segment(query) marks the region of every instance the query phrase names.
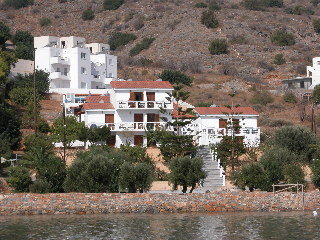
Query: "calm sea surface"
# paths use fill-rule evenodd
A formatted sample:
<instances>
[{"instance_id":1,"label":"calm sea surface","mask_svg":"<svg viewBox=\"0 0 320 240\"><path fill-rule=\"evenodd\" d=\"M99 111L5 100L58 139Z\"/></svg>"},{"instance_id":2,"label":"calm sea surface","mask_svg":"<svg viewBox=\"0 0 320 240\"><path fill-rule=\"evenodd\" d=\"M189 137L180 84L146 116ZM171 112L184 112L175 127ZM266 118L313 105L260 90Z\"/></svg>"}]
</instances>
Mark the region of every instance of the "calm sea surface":
<instances>
[{"instance_id":1,"label":"calm sea surface","mask_svg":"<svg viewBox=\"0 0 320 240\"><path fill-rule=\"evenodd\" d=\"M28 216L0 217L0 240L37 239L137 239L150 239L154 240L171 239L185 239L189 240L200 239L224 239L228 240L239 239L297 239L301 240L312 239L320 239L320 217L314 217L311 212L293 212L289 213L234 213L212 214L120 214L98 215L38 216Z\"/></svg>"}]
</instances>

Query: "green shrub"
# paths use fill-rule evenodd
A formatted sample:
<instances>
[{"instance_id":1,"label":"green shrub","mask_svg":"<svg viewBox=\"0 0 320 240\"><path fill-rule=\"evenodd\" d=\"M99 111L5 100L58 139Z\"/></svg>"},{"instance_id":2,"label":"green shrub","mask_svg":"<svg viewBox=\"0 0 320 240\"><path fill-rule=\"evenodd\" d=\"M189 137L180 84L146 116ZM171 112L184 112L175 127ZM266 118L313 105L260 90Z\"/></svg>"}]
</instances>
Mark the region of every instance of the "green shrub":
<instances>
[{"instance_id":1,"label":"green shrub","mask_svg":"<svg viewBox=\"0 0 320 240\"><path fill-rule=\"evenodd\" d=\"M284 94L283 99L285 102L290 103L296 103L298 102L297 98L295 94L291 92L288 92Z\"/></svg>"},{"instance_id":2,"label":"green shrub","mask_svg":"<svg viewBox=\"0 0 320 240\"><path fill-rule=\"evenodd\" d=\"M11 35L10 33L10 29L4 22L0 21L0 47L3 47L4 43L9 39L10 39Z\"/></svg>"},{"instance_id":3,"label":"green shrub","mask_svg":"<svg viewBox=\"0 0 320 240\"><path fill-rule=\"evenodd\" d=\"M201 23L207 27L208 28L217 28L219 26L219 22L216 17L214 13L214 11L210 10L202 12L201 19Z\"/></svg>"},{"instance_id":4,"label":"green shrub","mask_svg":"<svg viewBox=\"0 0 320 240\"><path fill-rule=\"evenodd\" d=\"M198 102L193 106L198 107L210 107L212 104L213 103L207 102Z\"/></svg>"},{"instance_id":5,"label":"green shrub","mask_svg":"<svg viewBox=\"0 0 320 240\"><path fill-rule=\"evenodd\" d=\"M115 10L119 8L124 2L124 0L104 0L103 6L105 10Z\"/></svg>"},{"instance_id":6,"label":"green shrub","mask_svg":"<svg viewBox=\"0 0 320 240\"><path fill-rule=\"evenodd\" d=\"M108 42L109 45L111 50L115 50L120 47L125 45L132 41L136 40L137 38L134 34L126 33L117 32L112 34Z\"/></svg>"},{"instance_id":7,"label":"green shrub","mask_svg":"<svg viewBox=\"0 0 320 240\"><path fill-rule=\"evenodd\" d=\"M311 9L301 5L298 5L292 8L287 8L286 7L285 12L289 14L300 15L313 15L314 13L315 12Z\"/></svg>"},{"instance_id":8,"label":"green shrub","mask_svg":"<svg viewBox=\"0 0 320 240\"><path fill-rule=\"evenodd\" d=\"M286 61L283 54L281 53L277 54L276 54L274 58L274 64L278 65L282 65L286 63Z\"/></svg>"},{"instance_id":9,"label":"green shrub","mask_svg":"<svg viewBox=\"0 0 320 240\"><path fill-rule=\"evenodd\" d=\"M274 119L266 117L263 117L258 119L259 125L263 126L274 127L290 126L293 125L292 122L281 119Z\"/></svg>"},{"instance_id":10,"label":"green shrub","mask_svg":"<svg viewBox=\"0 0 320 240\"><path fill-rule=\"evenodd\" d=\"M130 50L129 55L129 56L133 57L131 56L135 56L137 55L142 51L149 48L155 39L156 38L144 38L141 42L137 44Z\"/></svg>"},{"instance_id":11,"label":"green shrub","mask_svg":"<svg viewBox=\"0 0 320 240\"><path fill-rule=\"evenodd\" d=\"M29 5L33 5L34 1L35 0L5 0L4 3L5 6L12 8L17 9L29 6Z\"/></svg>"},{"instance_id":12,"label":"green shrub","mask_svg":"<svg viewBox=\"0 0 320 240\"><path fill-rule=\"evenodd\" d=\"M207 8L208 5L207 4L203 2L198 2L200 3L197 3L193 6L196 8Z\"/></svg>"},{"instance_id":13,"label":"green shrub","mask_svg":"<svg viewBox=\"0 0 320 240\"><path fill-rule=\"evenodd\" d=\"M19 59L33 60L33 49L28 46L25 45L19 42L16 46L15 53L16 53L16 57Z\"/></svg>"},{"instance_id":14,"label":"green shrub","mask_svg":"<svg viewBox=\"0 0 320 240\"><path fill-rule=\"evenodd\" d=\"M286 165L283 170L284 178L285 182L289 184L294 184L298 183L303 184L305 183L304 176L305 176L303 171L301 167L298 165Z\"/></svg>"},{"instance_id":15,"label":"green shrub","mask_svg":"<svg viewBox=\"0 0 320 240\"><path fill-rule=\"evenodd\" d=\"M297 155L296 155L285 147L280 147L276 145L270 148L266 149L261 157L260 161L264 166L264 162L270 161L277 162L277 164L281 167L285 165L294 163L298 161L299 160Z\"/></svg>"},{"instance_id":16,"label":"green shrub","mask_svg":"<svg viewBox=\"0 0 320 240\"><path fill-rule=\"evenodd\" d=\"M38 128L39 132L44 133L49 133L50 131L51 130L49 125L45 120L41 119L38 124Z\"/></svg>"},{"instance_id":17,"label":"green shrub","mask_svg":"<svg viewBox=\"0 0 320 240\"><path fill-rule=\"evenodd\" d=\"M34 37L33 36L30 32L26 31L22 31L18 30L15 34L12 39L16 47L15 51L17 58L22 59L33 60L34 41Z\"/></svg>"},{"instance_id":18,"label":"green shrub","mask_svg":"<svg viewBox=\"0 0 320 240\"><path fill-rule=\"evenodd\" d=\"M315 19L313 22L313 26L316 33L320 34L320 19Z\"/></svg>"},{"instance_id":19,"label":"green shrub","mask_svg":"<svg viewBox=\"0 0 320 240\"><path fill-rule=\"evenodd\" d=\"M291 33L289 33L284 30L278 30L272 33L270 38L272 43L279 46L290 46L295 44L295 38L293 34Z\"/></svg>"},{"instance_id":20,"label":"green shrub","mask_svg":"<svg viewBox=\"0 0 320 240\"><path fill-rule=\"evenodd\" d=\"M259 11L263 11L268 7L273 7L282 8L284 5L283 0L243 0L242 3L242 4L246 9L251 10Z\"/></svg>"},{"instance_id":21,"label":"green shrub","mask_svg":"<svg viewBox=\"0 0 320 240\"><path fill-rule=\"evenodd\" d=\"M312 5L315 7L317 7L320 2L320 0L311 0Z\"/></svg>"},{"instance_id":22,"label":"green shrub","mask_svg":"<svg viewBox=\"0 0 320 240\"><path fill-rule=\"evenodd\" d=\"M264 173L266 181L262 190L272 191L272 184L276 184L280 182L284 177L283 172L283 164L279 158L279 156L273 155L274 156L276 156L276 159L272 158L273 157L271 156L268 158L261 159L260 163L264 170Z\"/></svg>"},{"instance_id":23,"label":"green shrub","mask_svg":"<svg viewBox=\"0 0 320 240\"><path fill-rule=\"evenodd\" d=\"M23 106L27 106L28 103L32 101L33 101L34 95L34 90L31 88L15 88L9 92L9 96L12 101L19 105Z\"/></svg>"},{"instance_id":24,"label":"green shrub","mask_svg":"<svg viewBox=\"0 0 320 240\"><path fill-rule=\"evenodd\" d=\"M93 10L89 9L88 9L84 11L83 11L82 15L82 19L85 21L89 20L93 20L94 18L94 14Z\"/></svg>"},{"instance_id":25,"label":"green shrub","mask_svg":"<svg viewBox=\"0 0 320 240\"><path fill-rule=\"evenodd\" d=\"M313 92L312 93L312 102L315 104L320 104L320 85L316 85L314 88Z\"/></svg>"},{"instance_id":26,"label":"green shrub","mask_svg":"<svg viewBox=\"0 0 320 240\"><path fill-rule=\"evenodd\" d=\"M264 4L268 7L273 7L282 8L284 5L283 0L263 0Z\"/></svg>"},{"instance_id":27,"label":"green shrub","mask_svg":"<svg viewBox=\"0 0 320 240\"><path fill-rule=\"evenodd\" d=\"M226 39L216 39L212 41L209 46L209 52L213 55L227 54L228 52L228 44Z\"/></svg>"},{"instance_id":28,"label":"green shrub","mask_svg":"<svg viewBox=\"0 0 320 240\"><path fill-rule=\"evenodd\" d=\"M29 192L29 187L32 183L31 177L30 176L30 172L28 168L20 166L15 166L17 167L13 167L9 168L9 177L7 181L9 185L10 186L14 188L16 192Z\"/></svg>"},{"instance_id":29,"label":"green shrub","mask_svg":"<svg viewBox=\"0 0 320 240\"><path fill-rule=\"evenodd\" d=\"M46 26L51 25L51 20L48 18L41 18L39 24L40 22L40 26L42 27Z\"/></svg>"},{"instance_id":30,"label":"green shrub","mask_svg":"<svg viewBox=\"0 0 320 240\"><path fill-rule=\"evenodd\" d=\"M312 180L314 184L317 188L320 188L320 159L315 159L313 160L312 169Z\"/></svg>"},{"instance_id":31,"label":"green shrub","mask_svg":"<svg viewBox=\"0 0 320 240\"><path fill-rule=\"evenodd\" d=\"M30 184L29 190L30 188L30 192L35 193L42 193L40 194L49 193L52 191L50 191L52 186L51 186L49 182L48 182L44 179L40 179L36 180L31 186Z\"/></svg>"},{"instance_id":32,"label":"green shrub","mask_svg":"<svg viewBox=\"0 0 320 240\"><path fill-rule=\"evenodd\" d=\"M271 94L267 91L258 91L260 92L255 92L250 101L251 101L252 104L256 104L267 105L268 103L272 103L274 100L274 99Z\"/></svg>"},{"instance_id":33,"label":"green shrub","mask_svg":"<svg viewBox=\"0 0 320 240\"><path fill-rule=\"evenodd\" d=\"M183 84L189 86L191 86L193 82L193 79L185 74L179 71L169 70L163 70L159 77L160 78L164 81L168 81L173 84Z\"/></svg>"},{"instance_id":34,"label":"green shrub","mask_svg":"<svg viewBox=\"0 0 320 240\"><path fill-rule=\"evenodd\" d=\"M208 7L210 9L208 10L217 11L221 10L221 7L216 0L213 0L209 1Z\"/></svg>"}]
</instances>

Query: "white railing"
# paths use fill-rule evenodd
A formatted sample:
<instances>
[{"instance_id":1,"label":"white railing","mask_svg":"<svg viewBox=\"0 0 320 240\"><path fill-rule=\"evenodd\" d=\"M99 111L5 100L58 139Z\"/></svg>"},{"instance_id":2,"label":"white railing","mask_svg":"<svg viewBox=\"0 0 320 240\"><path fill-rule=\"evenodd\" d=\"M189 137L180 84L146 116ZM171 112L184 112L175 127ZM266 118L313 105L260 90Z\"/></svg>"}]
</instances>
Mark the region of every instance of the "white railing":
<instances>
[{"instance_id":1,"label":"white railing","mask_svg":"<svg viewBox=\"0 0 320 240\"><path fill-rule=\"evenodd\" d=\"M68 59L67 58L63 58L59 56L54 56L56 57L51 57L50 62L52 64L63 64L68 65L70 64Z\"/></svg>"},{"instance_id":2,"label":"white railing","mask_svg":"<svg viewBox=\"0 0 320 240\"><path fill-rule=\"evenodd\" d=\"M172 127L167 125L167 123L163 122L124 122L120 123L91 123L90 127L94 126L99 127L103 126L107 126L109 127L111 131L138 131L153 130L157 130L164 129L170 131L174 130L173 129Z\"/></svg>"},{"instance_id":3,"label":"white railing","mask_svg":"<svg viewBox=\"0 0 320 240\"><path fill-rule=\"evenodd\" d=\"M71 81L70 80L68 76L63 74L60 72L53 72L51 73L50 74L50 78L53 79L60 79L67 80Z\"/></svg>"},{"instance_id":4,"label":"white railing","mask_svg":"<svg viewBox=\"0 0 320 240\"><path fill-rule=\"evenodd\" d=\"M211 158L212 156L212 161L217 161L219 167L220 173L220 177L222 177L223 181L223 186L225 186L225 172L222 166L221 165L220 159L219 159L215 157L216 155L216 154L210 147Z\"/></svg>"},{"instance_id":5,"label":"white railing","mask_svg":"<svg viewBox=\"0 0 320 240\"><path fill-rule=\"evenodd\" d=\"M218 137L221 136L230 136L232 135L232 131L231 129L221 128L203 128L202 131L203 134L214 135ZM255 135L260 135L260 128L242 128L238 130L235 130L235 136Z\"/></svg>"},{"instance_id":6,"label":"white railing","mask_svg":"<svg viewBox=\"0 0 320 240\"><path fill-rule=\"evenodd\" d=\"M172 103L168 102L160 101L118 101L117 104L117 108L120 109L162 109L160 108L168 109L172 109L173 107Z\"/></svg>"}]
</instances>

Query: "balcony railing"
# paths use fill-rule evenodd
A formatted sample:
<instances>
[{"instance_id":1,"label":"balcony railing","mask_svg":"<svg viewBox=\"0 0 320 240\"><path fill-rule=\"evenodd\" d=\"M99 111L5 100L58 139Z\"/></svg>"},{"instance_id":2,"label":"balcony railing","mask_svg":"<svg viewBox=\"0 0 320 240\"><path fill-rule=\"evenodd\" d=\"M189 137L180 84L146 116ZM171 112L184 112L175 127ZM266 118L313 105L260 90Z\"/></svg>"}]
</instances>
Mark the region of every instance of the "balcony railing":
<instances>
[{"instance_id":1,"label":"balcony railing","mask_svg":"<svg viewBox=\"0 0 320 240\"><path fill-rule=\"evenodd\" d=\"M219 136L226 136L226 135L230 136L232 135L232 131L231 129L221 128L203 128L202 131L203 134L205 134ZM260 133L260 128L241 128L236 130L235 129L234 135L235 133L235 136L256 135L259 135Z\"/></svg>"},{"instance_id":2,"label":"balcony railing","mask_svg":"<svg viewBox=\"0 0 320 240\"><path fill-rule=\"evenodd\" d=\"M118 101L117 104L117 108L122 109L158 109L162 108L166 109L170 109L173 107L172 103L168 102L160 101Z\"/></svg>"},{"instance_id":3,"label":"balcony railing","mask_svg":"<svg viewBox=\"0 0 320 240\"><path fill-rule=\"evenodd\" d=\"M51 64L57 64L70 65L69 59L58 56L54 56L56 57L51 57L50 60Z\"/></svg>"},{"instance_id":4,"label":"balcony railing","mask_svg":"<svg viewBox=\"0 0 320 240\"><path fill-rule=\"evenodd\" d=\"M109 127L111 131L138 131L153 130L157 130L164 129L170 131L174 130L164 122L123 122L121 123L93 123L92 122L91 127L95 126L96 127L108 126Z\"/></svg>"},{"instance_id":5,"label":"balcony railing","mask_svg":"<svg viewBox=\"0 0 320 240\"><path fill-rule=\"evenodd\" d=\"M51 73L50 74L50 78L53 79L57 79L70 80L68 76L63 74L60 72L53 72Z\"/></svg>"}]
</instances>

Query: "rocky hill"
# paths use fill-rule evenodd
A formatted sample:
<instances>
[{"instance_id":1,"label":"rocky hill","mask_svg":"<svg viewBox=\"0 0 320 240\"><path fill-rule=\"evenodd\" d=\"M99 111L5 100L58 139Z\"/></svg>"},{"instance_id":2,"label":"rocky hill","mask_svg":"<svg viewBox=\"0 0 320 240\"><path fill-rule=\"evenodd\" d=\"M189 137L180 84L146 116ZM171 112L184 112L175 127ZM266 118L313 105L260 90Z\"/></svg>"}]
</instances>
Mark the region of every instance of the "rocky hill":
<instances>
[{"instance_id":1,"label":"rocky hill","mask_svg":"<svg viewBox=\"0 0 320 240\"><path fill-rule=\"evenodd\" d=\"M88 42L107 42L112 32L119 31L133 33L139 38L123 47L113 52L119 56L120 66L120 75L125 78L142 79L155 79L160 71L167 68L180 69L195 77L195 85L190 89L192 93L190 99L191 103L204 102L211 102L219 105L231 101L227 93L231 88L235 88L239 93L235 100L242 104L249 105L250 89L254 86L258 88L275 89L279 86L279 80L295 76L304 75L305 66L309 64L313 56L319 56L319 35L315 33L312 22L319 17L320 11L311 4L309 0L284 0L284 8L269 8L264 11L257 11L247 10L240 4L241 0L220 0L221 10L215 13L219 22L219 28L209 29L200 23L201 13L206 9L193 7L200 0L127 0L118 10L108 11L103 10L103 0L68 0L63 3L57 0L35 0L34 5L17 10L1 8L0 13L0 20L5 22L9 25L13 32L17 30L27 30L36 36L45 35L67 36L72 35L85 37ZM276 46L269 41L271 33L279 29L284 29L294 34L296 42L293 46ZM226 38L229 43L229 54L211 55L208 50L209 43L216 38ZM128 56L130 49L145 37L154 37L155 39L150 48L132 58ZM313 15L307 14L297 15L284 13L285 8L302 5L313 10ZM82 11L91 8L96 16L90 21L81 20ZM273 65L274 57L278 53L283 53L287 63L283 65ZM142 66L138 64L140 57L152 60L152 64L148 66ZM48 26L41 27L39 23L40 19L45 17L50 19L52 23Z\"/></svg>"}]
</instances>

